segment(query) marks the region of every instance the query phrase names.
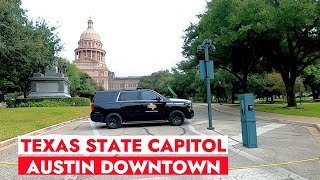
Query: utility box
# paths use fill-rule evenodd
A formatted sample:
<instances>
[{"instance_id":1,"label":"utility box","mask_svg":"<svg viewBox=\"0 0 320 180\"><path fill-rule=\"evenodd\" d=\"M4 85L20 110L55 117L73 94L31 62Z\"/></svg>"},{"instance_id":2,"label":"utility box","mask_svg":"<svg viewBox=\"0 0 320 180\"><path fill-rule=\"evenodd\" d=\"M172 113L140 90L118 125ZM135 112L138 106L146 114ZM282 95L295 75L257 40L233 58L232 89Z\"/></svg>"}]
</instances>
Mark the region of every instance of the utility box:
<instances>
[{"instance_id":1,"label":"utility box","mask_svg":"<svg viewBox=\"0 0 320 180\"><path fill-rule=\"evenodd\" d=\"M240 97L240 108L241 118L242 136L243 144L245 147L252 148L256 148L257 146L257 139L256 124L255 111L254 100L254 96L251 92L246 94L241 94Z\"/></svg>"}]
</instances>

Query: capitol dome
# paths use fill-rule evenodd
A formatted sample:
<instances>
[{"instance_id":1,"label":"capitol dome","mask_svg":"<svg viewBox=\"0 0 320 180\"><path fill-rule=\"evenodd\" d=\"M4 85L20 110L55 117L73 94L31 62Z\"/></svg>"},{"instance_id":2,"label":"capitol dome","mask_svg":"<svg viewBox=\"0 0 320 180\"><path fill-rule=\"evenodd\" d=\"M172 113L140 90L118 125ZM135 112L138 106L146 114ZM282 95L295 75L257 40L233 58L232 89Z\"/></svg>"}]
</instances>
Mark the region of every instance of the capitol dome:
<instances>
[{"instance_id":1,"label":"capitol dome","mask_svg":"<svg viewBox=\"0 0 320 180\"><path fill-rule=\"evenodd\" d=\"M101 42L101 39L99 35L93 28L93 20L92 22L91 17L88 21L88 26L87 30L86 30L82 33L80 37L80 41L83 40L90 40L97 41Z\"/></svg>"}]
</instances>

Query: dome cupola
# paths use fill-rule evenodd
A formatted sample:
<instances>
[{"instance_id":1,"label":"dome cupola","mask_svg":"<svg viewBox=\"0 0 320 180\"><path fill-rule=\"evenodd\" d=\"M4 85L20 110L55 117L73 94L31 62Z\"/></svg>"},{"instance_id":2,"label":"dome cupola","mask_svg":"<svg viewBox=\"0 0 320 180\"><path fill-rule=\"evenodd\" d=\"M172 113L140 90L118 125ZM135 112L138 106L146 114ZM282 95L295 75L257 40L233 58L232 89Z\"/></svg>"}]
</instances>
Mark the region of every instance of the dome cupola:
<instances>
[{"instance_id":1,"label":"dome cupola","mask_svg":"<svg viewBox=\"0 0 320 180\"><path fill-rule=\"evenodd\" d=\"M93 20L92 22L91 17L88 21L88 25L87 30L86 30L81 34L80 41L82 40L86 40L97 41L101 42L100 36L99 35L93 28Z\"/></svg>"}]
</instances>

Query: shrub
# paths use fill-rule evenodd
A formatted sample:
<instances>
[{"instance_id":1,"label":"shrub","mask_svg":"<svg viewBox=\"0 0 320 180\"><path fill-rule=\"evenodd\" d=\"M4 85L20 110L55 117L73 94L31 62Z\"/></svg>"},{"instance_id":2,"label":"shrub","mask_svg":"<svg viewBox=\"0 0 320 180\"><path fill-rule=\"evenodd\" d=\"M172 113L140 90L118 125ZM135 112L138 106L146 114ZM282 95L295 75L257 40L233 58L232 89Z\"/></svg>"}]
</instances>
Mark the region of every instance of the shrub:
<instances>
[{"instance_id":1,"label":"shrub","mask_svg":"<svg viewBox=\"0 0 320 180\"><path fill-rule=\"evenodd\" d=\"M9 93L4 95L4 101L6 102L7 106L7 107L12 108L10 107L15 107L16 105L17 98L22 94L18 92L14 92L16 93Z\"/></svg>"},{"instance_id":2,"label":"shrub","mask_svg":"<svg viewBox=\"0 0 320 180\"><path fill-rule=\"evenodd\" d=\"M70 98L54 98L28 99L17 99L14 107L48 107L67 106L89 106L91 101L89 100L91 99L80 97L74 97Z\"/></svg>"}]
</instances>

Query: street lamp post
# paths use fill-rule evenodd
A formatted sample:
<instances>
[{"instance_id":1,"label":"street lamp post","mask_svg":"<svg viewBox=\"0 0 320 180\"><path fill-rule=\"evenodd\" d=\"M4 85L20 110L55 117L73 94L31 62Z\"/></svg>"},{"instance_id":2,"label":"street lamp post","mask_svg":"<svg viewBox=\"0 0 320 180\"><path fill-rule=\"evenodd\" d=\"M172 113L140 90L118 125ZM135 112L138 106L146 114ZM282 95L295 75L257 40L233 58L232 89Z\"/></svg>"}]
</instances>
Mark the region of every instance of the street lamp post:
<instances>
[{"instance_id":1,"label":"street lamp post","mask_svg":"<svg viewBox=\"0 0 320 180\"><path fill-rule=\"evenodd\" d=\"M221 93L221 81L217 82L219 83L219 100L220 106L222 104L221 101L222 94Z\"/></svg>"},{"instance_id":2,"label":"street lamp post","mask_svg":"<svg viewBox=\"0 0 320 180\"><path fill-rule=\"evenodd\" d=\"M302 105L302 95L301 86L301 82L299 78L298 82L299 86L299 90L300 94L299 92L300 96L300 105Z\"/></svg>"},{"instance_id":3,"label":"street lamp post","mask_svg":"<svg viewBox=\"0 0 320 180\"><path fill-rule=\"evenodd\" d=\"M206 129L210 130L214 130L213 126L211 125L213 124L212 115L211 101L212 99L211 95L210 80L214 78L209 76L212 74L213 76L213 64L211 69L210 67L209 52L209 51L213 53L215 52L215 47L210 39L205 39L202 44L197 47L197 52L203 52L204 50L205 56L205 74L207 95L208 111L209 127Z\"/></svg>"}]
</instances>

